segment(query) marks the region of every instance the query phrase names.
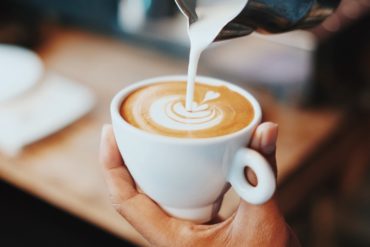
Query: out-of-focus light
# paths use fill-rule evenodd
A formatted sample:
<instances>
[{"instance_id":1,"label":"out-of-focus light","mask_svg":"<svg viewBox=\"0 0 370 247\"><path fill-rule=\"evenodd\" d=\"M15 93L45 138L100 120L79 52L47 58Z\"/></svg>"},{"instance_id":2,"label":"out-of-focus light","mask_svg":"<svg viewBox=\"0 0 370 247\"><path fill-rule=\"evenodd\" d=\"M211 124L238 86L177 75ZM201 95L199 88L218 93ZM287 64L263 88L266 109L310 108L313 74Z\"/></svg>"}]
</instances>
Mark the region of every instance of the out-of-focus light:
<instances>
[{"instance_id":1,"label":"out-of-focus light","mask_svg":"<svg viewBox=\"0 0 370 247\"><path fill-rule=\"evenodd\" d=\"M139 30L144 26L146 18L146 10L149 5L151 4L146 1L138 0L121 0L119 3L118 13L119 23L122 28L126 31L131 32L135 32Z\"/></svg>"}]
</instances>

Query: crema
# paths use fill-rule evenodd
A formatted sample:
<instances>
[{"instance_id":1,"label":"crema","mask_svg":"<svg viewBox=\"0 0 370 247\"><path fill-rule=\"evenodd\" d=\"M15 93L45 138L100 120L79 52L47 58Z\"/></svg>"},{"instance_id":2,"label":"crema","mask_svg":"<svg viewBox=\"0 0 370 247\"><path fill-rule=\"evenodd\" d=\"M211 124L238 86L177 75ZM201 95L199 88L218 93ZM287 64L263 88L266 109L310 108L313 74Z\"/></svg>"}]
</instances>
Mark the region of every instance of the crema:
<instances>
[{"instance_id":1,"label":"crema","mask_svg":"<svg viewBox=\"0 0 370 247\"><path fill-rule=\"evenodd\" d=\"M175 137L192 138L203 138L221 136L235 132L244 128L252 121L254 114L251 103L243 96L225 86L215 86L199 83L195 84L194 98L191 112L186 110L186 81L182 82L167 82L159 83L143 87L133 92L124 100L120 111L123 118L130 124L142 130L157 134Z\"/></svg>"}]
</instances>

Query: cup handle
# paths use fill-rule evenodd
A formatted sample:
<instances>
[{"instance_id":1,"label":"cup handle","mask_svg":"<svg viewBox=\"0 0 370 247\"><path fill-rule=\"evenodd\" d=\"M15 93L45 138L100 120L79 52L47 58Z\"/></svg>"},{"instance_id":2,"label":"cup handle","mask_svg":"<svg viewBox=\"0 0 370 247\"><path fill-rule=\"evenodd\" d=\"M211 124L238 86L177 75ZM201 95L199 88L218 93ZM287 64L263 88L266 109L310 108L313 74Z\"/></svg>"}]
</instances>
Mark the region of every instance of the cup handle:
<instances>
[{"instance_id":1,"label":"cup handle","mask_svg":"<svg viewBox=\"0 0 370 247\"><path fill-rule=\"evenodd\" d=\"M243 148L238 150L235 156L232 164L230 168L228 176L228 180L234 189L241 198L247 202L253 204L257 205L262 204L268 201L273 195L276 188L276 179L271 167L264 157L257 152L251 149ZM251 168L255 173L257 177L258 183L255 187L250 184L245 177L244 172L245 167Z\"/></svg>"}]
</instances>

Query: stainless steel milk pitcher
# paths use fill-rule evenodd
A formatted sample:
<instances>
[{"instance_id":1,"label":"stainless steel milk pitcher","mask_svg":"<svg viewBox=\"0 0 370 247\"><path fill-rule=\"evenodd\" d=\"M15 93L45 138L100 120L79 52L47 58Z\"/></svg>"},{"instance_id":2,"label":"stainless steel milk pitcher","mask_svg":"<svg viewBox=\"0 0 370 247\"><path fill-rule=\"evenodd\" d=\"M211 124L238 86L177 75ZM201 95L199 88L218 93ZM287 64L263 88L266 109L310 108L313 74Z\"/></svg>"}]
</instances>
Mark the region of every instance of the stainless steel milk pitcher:
<instances>
[{"instance_id":1,"label":"stainless steel milk pitcher","mask_svg":"<svg viewBox=\"0 0 370 247\"><path fill-rule=\"evenodd\" d=\"M278 33L285 32L297 29L303 29L313 27L317 25L331 15L339 4L341 0L249 0L240 14L225 26L216 39L217 40L223 40L247 35L255 31L263 33ZM197 0L175 0L181 11L189 17L189 25L197 21L196 4Z\"/></svg>"}]
</instances>

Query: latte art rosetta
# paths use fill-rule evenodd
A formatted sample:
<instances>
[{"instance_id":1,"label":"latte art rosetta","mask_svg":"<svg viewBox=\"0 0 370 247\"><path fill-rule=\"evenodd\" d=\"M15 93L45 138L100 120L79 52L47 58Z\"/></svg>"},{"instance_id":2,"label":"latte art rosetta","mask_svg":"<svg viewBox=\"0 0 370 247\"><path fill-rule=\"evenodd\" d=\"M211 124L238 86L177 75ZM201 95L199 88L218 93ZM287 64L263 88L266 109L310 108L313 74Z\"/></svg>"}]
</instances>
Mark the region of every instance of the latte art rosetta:
<instances>
[{"instance_id":1,"label":"latte art rosetta","mask_svg":"<svg viewBox=\"0 0 370 247\"><path fill-rule=\"evenodd\" d=\"M218 136L223 135L237 131L248 125L253 117L253 109L249 102L241 95L223 86L218 87L202 84L196 84L196 91L191 111L187 111L185 105L185 98L186 86L185 82L170 82L168 83L160 83L144 87L132 93L123 103L121 110L121 114L127 122L140 129L159 134L177 137L200 138Z\"/></svg>"},{"instance_id":2,"label":"latte art rosetta","mask_svg":"<svg viewBox=\"0 0 370 247\"><path fill-rule=\"evenodd\" d=\"M157 124L167 128L176 130L185 131L189 131L200 130L204 129L211 128L217 125L222 121L223 115L222 111L215 106L211 106L205 103L200 105L194 102L193 105L192 111L190 112L185 109L184 100L184 96L167 96L160 99L154 102L150 108L150 116Z\"/></svg>"}]
</instances>

